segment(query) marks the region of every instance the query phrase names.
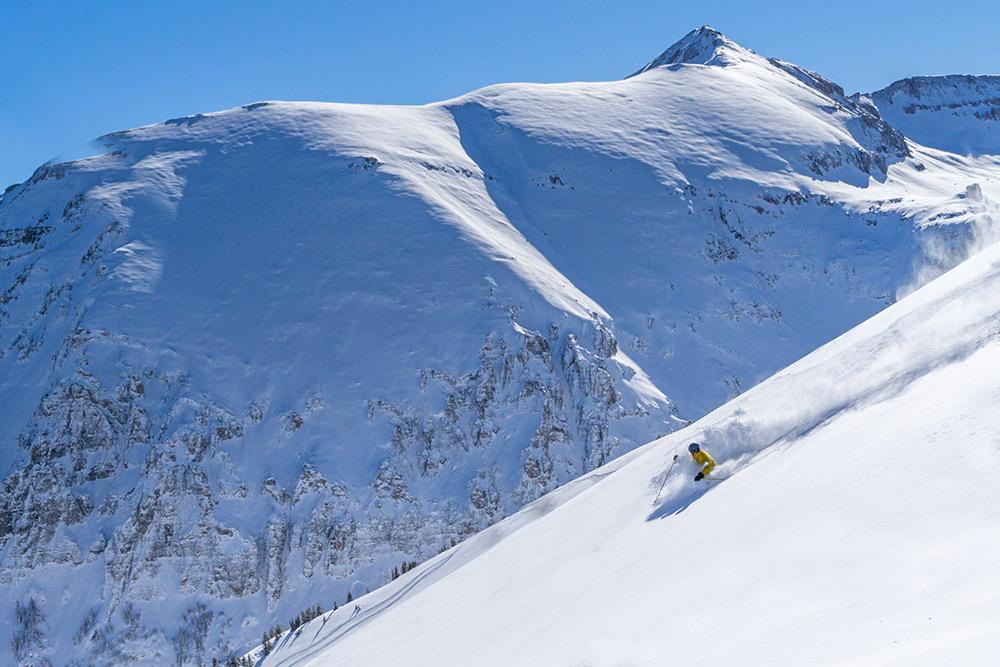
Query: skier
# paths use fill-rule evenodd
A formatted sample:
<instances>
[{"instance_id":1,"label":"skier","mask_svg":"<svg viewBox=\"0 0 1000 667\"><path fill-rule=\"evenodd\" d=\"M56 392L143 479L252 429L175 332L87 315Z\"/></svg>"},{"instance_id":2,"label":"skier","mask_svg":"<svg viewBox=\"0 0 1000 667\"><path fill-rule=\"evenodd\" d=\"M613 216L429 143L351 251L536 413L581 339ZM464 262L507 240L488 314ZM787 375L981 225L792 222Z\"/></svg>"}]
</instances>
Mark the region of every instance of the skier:
<instances>
[{"instance_id":1,"label":"skier","mask_svg":"<svg viewBox=\"0 0 1000 667\"><path fill-rule=\"evenodd\" d=\"M703 466L694 478L695 481L700 481L709 475L717 465L712 456L702 449L698 443L691 443L688 448L691 455L696 463Z\"/></svg>"}]
</instances>

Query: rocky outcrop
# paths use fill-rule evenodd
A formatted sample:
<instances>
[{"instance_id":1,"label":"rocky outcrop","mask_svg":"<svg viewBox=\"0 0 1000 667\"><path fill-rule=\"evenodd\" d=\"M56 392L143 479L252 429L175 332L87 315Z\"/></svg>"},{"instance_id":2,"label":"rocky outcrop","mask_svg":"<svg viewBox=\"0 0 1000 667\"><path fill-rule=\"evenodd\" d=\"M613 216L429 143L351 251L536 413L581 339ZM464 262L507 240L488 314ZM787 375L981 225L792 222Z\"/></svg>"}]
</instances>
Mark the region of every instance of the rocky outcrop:
<instances>
[{"instance_id":1,"label":"rocky outcrop","mask_svg":"<svg viewBox=\"0 0 1000 667\"><path fill-rule=\"evenodd\" d=\"M622 443L615 433L615 421L646 414L646 407L627 403L617 386L627 369L614 359L619 347L611 330L599 322L590 326L585 345L578 334L551 327L547 335L527 330L511 320L508 331L491 333L481 347L479 366L458 377L430 367L418 379L425 392L440 393L441 402L428 409L378 398L369 402L369 420L392 425L384 459L369 483L358 486L331 479L312 463L304 462L292 484L286 486L272 476L254 480L261 467L232 460L247 435L272 423L287 435L291 414L307 415L324 404L320 396L304 396L302 411L269 414L256 403L239 417L190 386L184 377L151 369L122 372L118 386L106 387L97 376L82 371L45 394L19 441L23 463L0 486L0 544L2 581L14 586L40 567L61 566L68 577L77 567L102 570L101 600L79 622L76 646L90 664L121 664L169 638L177 664L194 664L236 648L235 620L225 604L262 598L266 612L277 613L286 599L302 599L306 585L310 599L331 604L348 591L377 586L390 578L393 564L426 559L568 480L608 460ZM36 655L44 635L39 604L29 601L17 656ZM217 601L212 607L194 603L166 625L152 610L164 599ZM77 368L87 367L87 343L74 347ZM256 517L235 524L225 517ZM466 478L446 483L459 469ZM506 468L490 461L512 461Z\"/></svg>"}]
</instances>

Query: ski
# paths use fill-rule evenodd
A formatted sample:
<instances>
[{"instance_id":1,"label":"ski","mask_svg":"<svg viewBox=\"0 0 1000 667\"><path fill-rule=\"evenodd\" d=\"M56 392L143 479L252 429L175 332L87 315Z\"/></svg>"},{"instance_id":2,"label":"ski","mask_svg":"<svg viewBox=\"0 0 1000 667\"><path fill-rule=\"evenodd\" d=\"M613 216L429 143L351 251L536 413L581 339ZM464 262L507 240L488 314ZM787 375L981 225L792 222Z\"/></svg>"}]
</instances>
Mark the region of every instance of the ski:
<instances>
[{"instance_id":1,"label":"ski","mask_svg":"<svg viewBox=\"0 0 1000 667\"><path fill-rule=\"evenodd\" d=\"M719 482L724 481L730 478L729 476L725 477L718 477L710 478L706 477L701 481L708 482Z\"/></svg>"}]
</instances>

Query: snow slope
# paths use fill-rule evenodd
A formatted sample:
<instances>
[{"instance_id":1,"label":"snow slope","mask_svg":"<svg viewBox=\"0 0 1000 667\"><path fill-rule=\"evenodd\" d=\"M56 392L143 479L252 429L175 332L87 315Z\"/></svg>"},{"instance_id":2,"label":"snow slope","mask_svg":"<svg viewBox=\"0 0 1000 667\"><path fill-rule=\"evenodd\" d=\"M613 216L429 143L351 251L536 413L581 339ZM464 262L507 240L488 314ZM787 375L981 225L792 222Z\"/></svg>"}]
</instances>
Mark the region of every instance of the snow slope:
<instances>
[{"instance_id":1,"label":"snow slope","mask_svg":"<svg viewBox=\"0 0 1000 667\"><path fill-rule=\"evenodd\" d=\"M1000 247L994 246L695 423L576 480L359 601L360 612L345 608L315 620L292 636L285 634L263 666L355 664L464 665L853 664L995 664L1000 657L1000 492L995 480L1000 471ZM700 441L722 462L715 476L733 476L713 486L692 482L693 465L684 459L669 479L658 506L650 505L667 462L691 441Z\"/></svg>"},{"instance_id":2,"label":"snow slope","mask_svg":"<svg viewBox=\"0 0 1000 667\"><path fill-rule=\"evenodd\" d=\"M707 27L694 31L633 77L614 82L492 86L452 100L420 107L264 102L115 133L100 156L44 167L0 198L0 583L7 610L34 601L42 631L14 657L24 665L45 658L89 664L197 664L246 646L274 623L382 585L401 561L425 560L583 474L705 413L880 310L917 283L987 242L1000 193L997 156L963 156L909 142L866 101L852 99L820 75L753 53ZM7 638L25 629L20 621L2 626Z\"/></svg>"}]
</instances>

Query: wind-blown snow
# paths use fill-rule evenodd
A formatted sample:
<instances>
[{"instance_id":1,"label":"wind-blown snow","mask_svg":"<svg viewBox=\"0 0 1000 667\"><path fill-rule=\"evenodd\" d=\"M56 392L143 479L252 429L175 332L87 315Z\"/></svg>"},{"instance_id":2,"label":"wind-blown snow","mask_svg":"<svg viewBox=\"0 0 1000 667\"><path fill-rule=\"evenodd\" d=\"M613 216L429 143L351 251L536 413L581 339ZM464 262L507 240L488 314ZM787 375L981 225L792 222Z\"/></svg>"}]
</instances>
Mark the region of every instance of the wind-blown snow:
<instances>
[{"instance_id":1,"label":"wind-blown snow","mask_svg":"<svg viewBox=\"0 0 1000 667\"><path fill-rule=\"evenodd\" d=\"M359 601L360 613L349 607L326 615L283 639L262 665L393 664L426 665L679 664L990 664L1000 656L1000 491L1000 428L995 417L1000 385L1000 246L994 246L691 426L588 474ZM722 462L714 476L732 477L712 486L691 481L694 466L684 459L669 479L657 507L649 505L668 460L698 440Z\"/></svg>"}]
</instances>

